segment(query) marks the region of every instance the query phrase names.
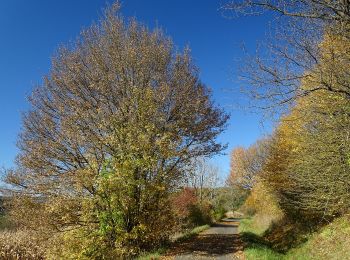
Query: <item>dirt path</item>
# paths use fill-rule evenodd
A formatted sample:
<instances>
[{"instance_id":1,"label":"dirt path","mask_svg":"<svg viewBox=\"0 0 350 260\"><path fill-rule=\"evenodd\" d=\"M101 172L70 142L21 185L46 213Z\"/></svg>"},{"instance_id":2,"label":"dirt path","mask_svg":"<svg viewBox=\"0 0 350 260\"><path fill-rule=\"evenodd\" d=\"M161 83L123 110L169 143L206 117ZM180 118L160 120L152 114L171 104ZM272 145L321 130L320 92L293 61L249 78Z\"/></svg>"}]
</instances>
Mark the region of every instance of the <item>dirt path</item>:
<instances>
[{"instance_id":1,"label":"dirt path","mask_svg":"<svg viewBox=\"0 0 350 260\"><path fill-rule=\"evenodd\" d=\"M220 222L215 224L210 228L191 239L174 245L162 259L242 259L242 251L243 247L238 234L238 219L224 219Z\"/></svg>"}]
</instances>

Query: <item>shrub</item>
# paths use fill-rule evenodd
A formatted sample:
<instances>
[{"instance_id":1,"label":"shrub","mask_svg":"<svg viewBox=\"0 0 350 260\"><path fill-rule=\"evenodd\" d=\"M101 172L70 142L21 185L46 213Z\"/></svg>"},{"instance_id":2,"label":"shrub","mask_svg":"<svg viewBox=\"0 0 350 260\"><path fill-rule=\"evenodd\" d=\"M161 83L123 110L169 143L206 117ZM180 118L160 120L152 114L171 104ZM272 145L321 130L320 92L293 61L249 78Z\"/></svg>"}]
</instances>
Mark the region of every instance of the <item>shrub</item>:
<instances>
[{"instance_id":1,"label":"shrub","mask_svg":"<svg viewBox=\"0 0 350 260\"><path fill-rule=\"evenodd\" d=\"M192 225L190 221L191 208L196 205L197 201L197 198L194 190L190 188L184 188L184 189L174 195L171 200L172 207L173 213L175 216L177 220L177 224L180 229L184 229L188 228Z\"/></svg>"},{"instance_id":2,"label":"shrub","mask_svg":"<svg viewBox=\"0 0 350 260\"><path fill-rule=\"evenodd\" d=\"M215 220L221 220L225 215L225 214L227 211L223 205L221 204L217 205L214 209L213 216Z\"/></svg>"},{"instance_id":3,"label":"shrub","mask_svg":"<svg viewBox=\"0 0 350 260\"><path fill-rule=\"evenodd\" d=\"M205 202L201 204L198 203L190 207L190 213L189 217L190 223L194 226L198 226L212 223L212 207L210 203L206 202Z\"/></svg>"}]
</instances>

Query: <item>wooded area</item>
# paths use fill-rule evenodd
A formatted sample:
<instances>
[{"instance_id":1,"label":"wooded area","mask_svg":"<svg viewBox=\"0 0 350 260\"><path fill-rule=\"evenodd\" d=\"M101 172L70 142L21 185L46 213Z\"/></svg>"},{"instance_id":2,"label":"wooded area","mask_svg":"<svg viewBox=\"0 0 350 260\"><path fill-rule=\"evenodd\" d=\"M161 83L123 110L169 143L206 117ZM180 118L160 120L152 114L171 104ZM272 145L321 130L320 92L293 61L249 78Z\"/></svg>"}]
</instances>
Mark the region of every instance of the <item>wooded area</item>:
<instances>
[{"instance_id":1,"label":"wooded area","mask_svg":"<svg viewBox=\"0 0 350 260\"><path fill-rule=\"evenodd\" d=\"M232 169L229 184L247 189L248 197L241 209L253 217L253 225L259 226L266 231L260 234L263 240L279 253L285 253L305 242L305 234L316 232L336 218L348 216L350 187L349 176L349 134L350 60L350 5L349 1L245 1L231 4L225 7L246 15L270 11L276 14L280 24L275 28L278 41L267 45L271 54L271 60L263 60L259 57L249 60L249 69L244 71L244 77L248 82L248 90L254 102L264 109L279 115L279 122L271 135L253 145L247 149L237 148L231 153ZM314 255L310 252L304 255L307 259L333 259L336 254ZM280 259L283 255L277 256L268 255L272 259ZM346 259L350 256L346 253L340 257ZM260 150L267 151L262 158ZM294 260L299 257L286 254Z\"/></svg>"}]
</instances>

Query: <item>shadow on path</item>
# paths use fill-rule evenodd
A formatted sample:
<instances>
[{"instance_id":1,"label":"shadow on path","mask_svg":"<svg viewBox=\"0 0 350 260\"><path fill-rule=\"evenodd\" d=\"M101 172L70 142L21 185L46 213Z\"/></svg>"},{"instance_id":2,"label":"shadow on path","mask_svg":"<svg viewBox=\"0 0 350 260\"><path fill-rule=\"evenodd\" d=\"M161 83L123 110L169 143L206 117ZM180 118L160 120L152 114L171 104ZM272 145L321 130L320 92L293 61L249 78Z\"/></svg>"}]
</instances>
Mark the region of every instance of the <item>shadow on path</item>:
<instances>
[{"instance_id":1,"label":"shadow on path","mask_svg":"<svg viewBox=\"0 0 350 260\"><path fill-rule=\"evenodd\" d=\"M204 258L227 259L231 259L235 258L235 254L243 250L243 245L239 235L238 234L238 223L237 219L230 221L225 219L221 222L213 224L212 227L196 236L187 240L180 242L174 244L170 249L164 258L187 259L198 259Z\"/></svg>"},{"instance_id":2,"label":"shadow on path","mask_svg":"<svg viewBox=\"0 0 350 260\"><path fill-rule=\"evenodd\" d=\"M172 249L169 255L178 256L182 255L184 256L188 255L205 256L214 257L222 255L234 254L236 252L242 249L241 242L239 236L231 234L227 235L211 234L204 234L195 237L176 246Z\"/></svg>"}]
</instances>

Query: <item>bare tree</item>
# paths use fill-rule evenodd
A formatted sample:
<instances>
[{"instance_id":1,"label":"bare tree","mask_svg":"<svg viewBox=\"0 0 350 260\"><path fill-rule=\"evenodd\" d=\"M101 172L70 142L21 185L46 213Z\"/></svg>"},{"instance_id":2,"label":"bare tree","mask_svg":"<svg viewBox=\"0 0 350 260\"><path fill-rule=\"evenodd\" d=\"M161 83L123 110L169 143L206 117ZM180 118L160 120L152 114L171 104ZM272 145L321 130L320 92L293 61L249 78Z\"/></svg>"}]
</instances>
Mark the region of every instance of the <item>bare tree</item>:
<instances>
[{"instance_id":1,"label":"bare tree","mask_svg":"<svg viewBox=\"0 0 350 260\"><path fill-rule=\"evenodd\" d=\"M189 170L188 176L186 181L188 186L194 188L196 194L199 198L200 202L207 200L212 200L215 195L215 189L217 189L220 184L219 171L218 167L209 163L203 158L200 158L193 160Z\"/></svg>"},{"instance_id":2,"label":"bare tree","mask_svg":"<svg viewBox=\"0 0 350 260\"><path fill-rule=\"evenodd\" d=\"M224 6L224 8L230 9L243 14L261 14L266 11L271 11L280 15L300 18L320 20L327 23L340 22L350 22L350 0L292 0L288 1L282 0L259 0L255 1L251 0L244 0L242 1L232 1Z\"/></svg>"},{"instance_id":3,"label":"bare tree","mask_svg":"<svg viewBox=\"0 0 350 260\"><path fill-rule=\"evenodd\" d=\"M347 82L336 87L322 82L313 88L305 89L300 87L303 80L310 80L313 76L312 71L320 64L321 55L320 44L325 33L329 33L350 39L350 17L348 0L339 0L331 1L325 0L313 1L309 0L305 1L295 0L290 1L280 0L263 0L259 1L246 0L242 1L232 1L226 4L223 9L231 11L239 15L258 15L268 12L272 12L274 19L272 23L273 37L260 46L256 55L248 57L246 65L242 67L241 78L247 82L242 90L251 97L253 103L252 107L256 107L281 112L289 109L296 99L315 91L324 90L331 92L339 92L350 97L349 86ZM340 81L342 76L335 73Z\"/></svg>"}]
</instances>

